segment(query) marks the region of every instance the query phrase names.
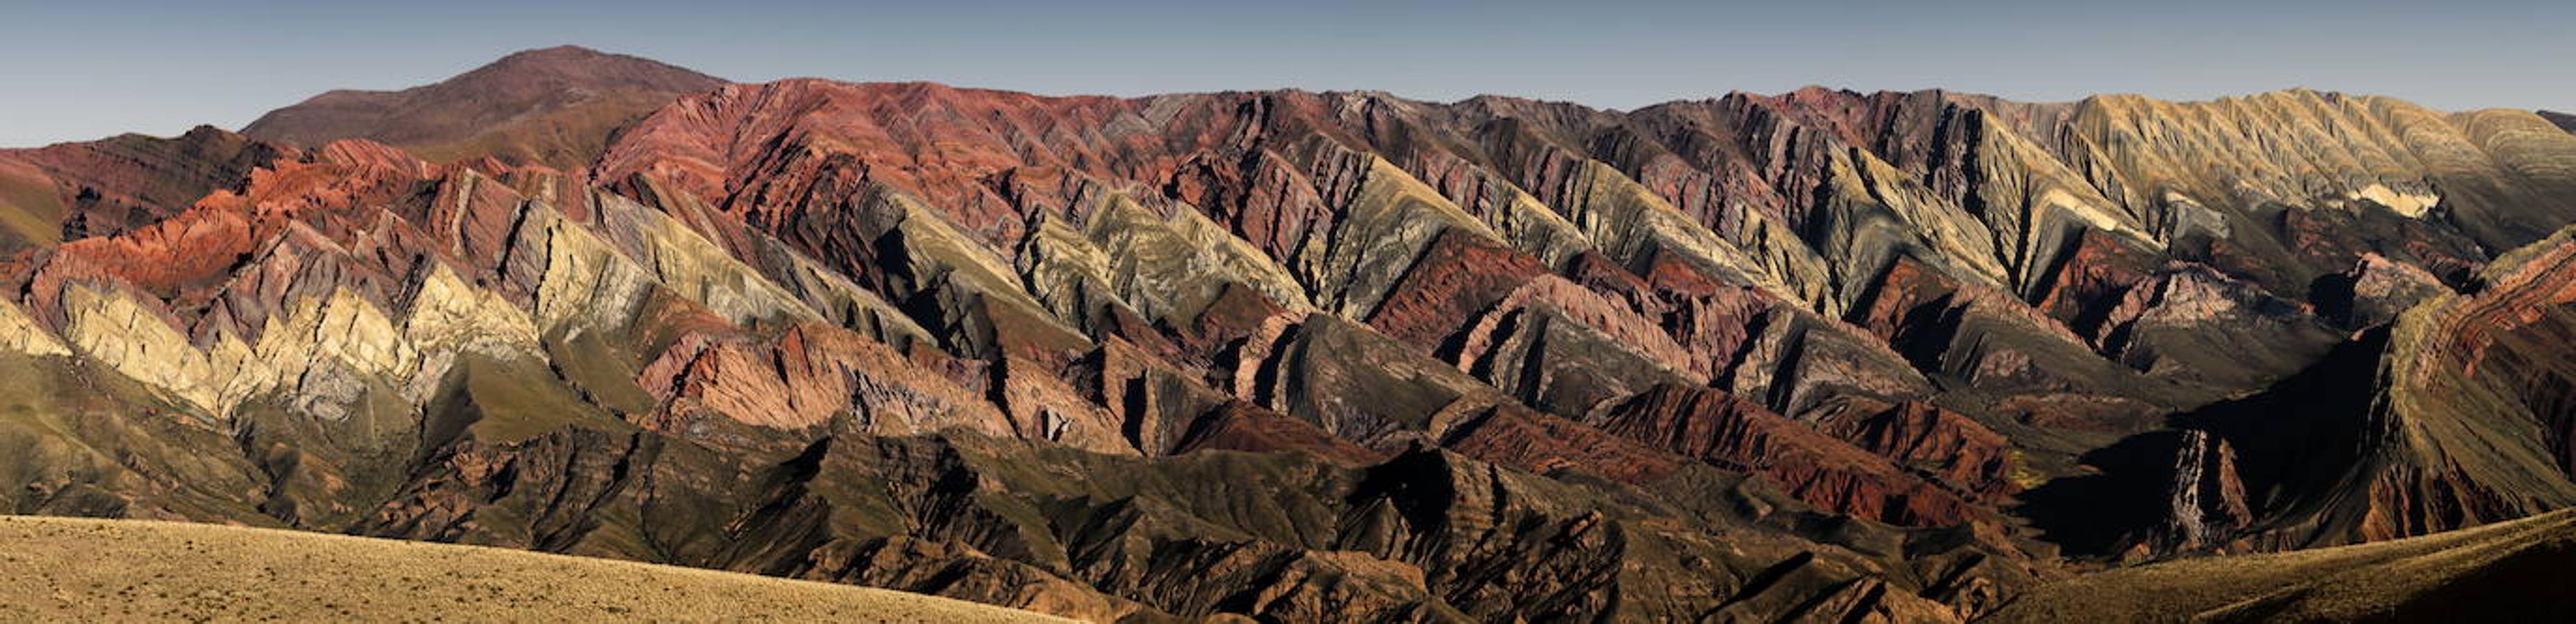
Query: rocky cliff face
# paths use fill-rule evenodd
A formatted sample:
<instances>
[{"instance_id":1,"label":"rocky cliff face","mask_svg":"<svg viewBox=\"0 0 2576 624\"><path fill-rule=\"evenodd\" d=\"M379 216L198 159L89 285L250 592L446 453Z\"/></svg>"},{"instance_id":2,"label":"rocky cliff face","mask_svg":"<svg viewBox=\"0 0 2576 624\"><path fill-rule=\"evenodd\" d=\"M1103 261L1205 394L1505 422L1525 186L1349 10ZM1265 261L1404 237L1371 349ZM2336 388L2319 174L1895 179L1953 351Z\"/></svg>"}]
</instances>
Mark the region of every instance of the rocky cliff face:
<instances>
[{"instance_id":1,"label":"rocky cliff face","mask_svg":"<svg viewBox=\"0 0 2576 624\"><path fill-rule=\"evenodd\" d=\"M1947 93L1734 95L1622 113L1492 96L1442 105L1364 93L1271 92L1061 99L933 85L795 81L684 89L628 62L543 50L401 97L411 116L504 135L524 130L433 94L517 92L485 82L556 66L676 98L582 152L445 152L448 138L331 141L306 149L205 130L131 160L157 178L94 166L22 166L56 194L81 178L139 208L22 249L6 264L0 335L10 375L0 499L18 512L202 519L541 549L894 587L1102 620L1244 615L1285 620L1708 619L1960 620L1983 615L2076 560L2369 541L2508 519L2570 505L2569 382L2561 226L2576 219L2576 139L2528 113L2436 113L2391 100L2296 91L2187 105L2118 96L2042 105ZM109 210L15 212L38 231ZM478 102L543 118L590 104Z\"/></svg>"}]
</instances>

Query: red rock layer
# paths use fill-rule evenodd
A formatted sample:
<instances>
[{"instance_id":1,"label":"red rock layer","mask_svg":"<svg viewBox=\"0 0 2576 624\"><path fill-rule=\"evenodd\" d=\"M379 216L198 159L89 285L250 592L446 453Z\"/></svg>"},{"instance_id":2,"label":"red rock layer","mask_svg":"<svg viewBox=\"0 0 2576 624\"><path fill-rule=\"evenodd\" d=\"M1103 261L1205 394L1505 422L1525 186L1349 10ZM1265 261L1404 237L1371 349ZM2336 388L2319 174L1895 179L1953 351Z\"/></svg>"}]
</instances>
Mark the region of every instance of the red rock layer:
<instances>
[{"instance_id":1,"label":"red rock layer","mask_svg":"<svg viewBox=\"0 0 2576 624\"><path fill-rule=\"evenodd\" d=\"M1860 451L1824 433L1718 391L1664 385L1600 416L1596 422L1603 430L1672 452L1770 478L1793 496L1822 507L1909 524L1952 524L1974 520L1983 515L1975 506L1890 464L1886 458Z\"/></svg>"}]
</instances>

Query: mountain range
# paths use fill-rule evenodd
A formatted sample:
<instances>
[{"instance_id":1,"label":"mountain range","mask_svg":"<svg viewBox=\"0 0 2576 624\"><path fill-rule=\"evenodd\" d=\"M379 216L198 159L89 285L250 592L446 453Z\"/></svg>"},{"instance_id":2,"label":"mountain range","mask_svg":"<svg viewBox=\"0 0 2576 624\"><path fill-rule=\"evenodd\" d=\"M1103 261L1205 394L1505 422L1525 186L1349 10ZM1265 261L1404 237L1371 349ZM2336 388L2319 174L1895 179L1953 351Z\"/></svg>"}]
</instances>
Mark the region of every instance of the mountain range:
<instances>
[{"instance_id":1,"label":"mountain range","mask_svg":"<svg viewBox=\"0 0 2576 624\"><path fill-rule=\"evenodd\" d=\"M2201 564L2279 580L2362 568L2297 555L2516 521L2576 504L2576 145L2562 115L2528 110L2435 111L2390 98L2291 90L2195 103L2115 95L2044 104L1941 91L1744 93L1621 111L1492 95L1443 104L1368 92L1273 91L1061 98L927 83L729 82L651 61L568 47L523 52L442 83L394 92L330 92L244 127L0 151L0 455L0 505L17 513L199 521L541 550L899 589L1100 621L1964 620L2083 612L2067 593ZM2386 591L2389 608L2490 609L2569 587L2544 553ZM2388 562L2456 544L2497 552L2492 529L2364 552ZM2147 597L2125 613L2180 619L2228 605ZM2340 609L2275 597L2268 608Z\"/></svg>"}]
</instances>

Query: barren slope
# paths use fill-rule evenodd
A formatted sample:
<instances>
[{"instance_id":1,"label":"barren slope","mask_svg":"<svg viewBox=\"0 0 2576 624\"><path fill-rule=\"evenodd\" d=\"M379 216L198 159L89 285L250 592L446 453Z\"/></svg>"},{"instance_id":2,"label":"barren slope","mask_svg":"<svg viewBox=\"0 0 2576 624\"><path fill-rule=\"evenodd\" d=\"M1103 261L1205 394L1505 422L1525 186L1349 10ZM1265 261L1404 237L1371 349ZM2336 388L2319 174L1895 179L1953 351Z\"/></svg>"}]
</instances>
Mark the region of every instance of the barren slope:
<instances>
[{"instance_id":1,"label":"barren slope","mask_svg":"<svg viewBox=\"0 0 2576 624\"><path fill-rule=\"evenodd\" d=\"M725 83L720 79L637 57L608 54L572 45L520 52L483 67L436 84L397 91L333 91L272 112L244 127L241 133L255 138L311 147L339 139L363 138L403 147L440 161L491 156L515 163L540 163L563 169L577 169L596 156L614 130L684 94L707 90Z\"/></svg>"},{"instance_id":2,"label":"barren slope","mask_svg":"<svg viewBox=\"0 0 2576 624\"><path fill-rule=\"evenodd\" d=\"M2563 511L2520 520L2395 541L2283 553L2190 559L2097 573L2041 587L2007 605L1987 621L2004 622L2098 621L2176 622L2331 621L2563 621L2576 616L2576 604L2564 599L2576 586L2576 575L2567 574L2570 560L2576 560L2576 512Z\"/></svg>"},{"instance_id":3,"label":"barren slope","mask_svg":"<svg viewBox=\"0 0 2576 624\"><path fill-rule=\"evenodd\" d=\"M150 521L0 516L0 578L0 619L159 621L319 621L593 621L597 620L664 621L770 620L876 622L1048 622L1064 620L1022 611L901 592L685 568L471 546L425 543L217 525Z\"/></svg>"},{"instance_id":4,"label":"barren slope","mask_svg":"<svg viewBox=\"0 0 2576 624\"><path fill-rule=\"evenodd\" d=\"M124 227L89 228L1 265L0 440L0 507L27 513L190 519L534 549L904 589L1089 619L1468 620L1969 620L2082 559L2151 558L2386 540L2576 505L2568 387L2576 245L2547 235L2575 217L2576 139L2529 112L2438 113L2389 99L2294 91L2187 104L2120 96L2044 105L1941 92L1741 94L1625 112L1498 97L1432 104L1371 93L1252 92L1106 98L800 79L681 95L634 124L582 135L607 146L576 172L353 139L276 150L183 204L157 191ZM477 133L564 108L510 95L579 50L525 54L430 89L419 114ZM16 225L37 234L80 212L45 203Z\"/></svg>"}]
</instances>

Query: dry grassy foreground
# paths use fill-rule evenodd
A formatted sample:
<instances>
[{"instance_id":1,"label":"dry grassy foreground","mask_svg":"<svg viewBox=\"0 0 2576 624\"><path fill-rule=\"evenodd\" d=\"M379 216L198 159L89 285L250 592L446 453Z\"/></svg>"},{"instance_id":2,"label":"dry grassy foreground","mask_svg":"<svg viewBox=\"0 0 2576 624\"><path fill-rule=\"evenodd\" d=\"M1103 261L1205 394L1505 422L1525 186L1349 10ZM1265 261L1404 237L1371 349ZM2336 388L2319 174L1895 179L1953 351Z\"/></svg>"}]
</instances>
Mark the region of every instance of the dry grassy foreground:
<instances>
[{"instance_id":1,"label":"dry grassy foreground","mask_svg":"<svg viewBox=\"0 0 2576 624\"><path fill-rule=\"evenodd\" d=\"M979 604L899 592L714 571L470 546L408 542L300 532L167 522L0 516L0 621L602 621L1052 622L1055 618Z\"/></svg>"},{"instance_id":2,"label":"dry grassy foreground","mask_svg":"<svg viewBox=\"0 0 2576 624\"><path fill-rule=\"evenodd\" d=\"M2181 560L2091 574L2042 587L2014 600L1987 622L2139 622L2576 621L2576 605L2565 599L2576 594L2576 511L2560 511L2534 517L2408 539L2304 551Z\"/></svg>"}]
</instances>

